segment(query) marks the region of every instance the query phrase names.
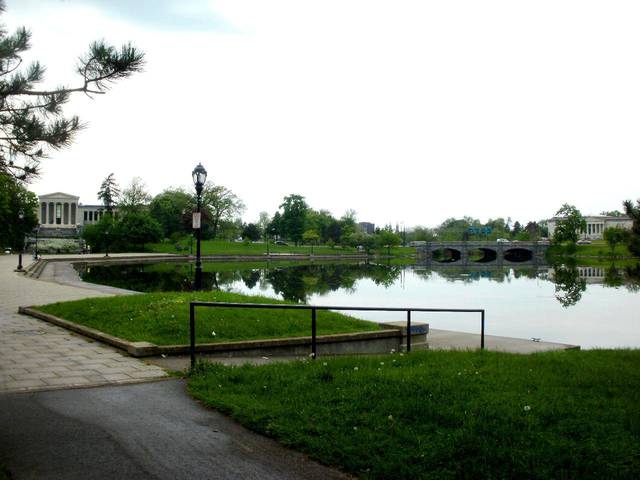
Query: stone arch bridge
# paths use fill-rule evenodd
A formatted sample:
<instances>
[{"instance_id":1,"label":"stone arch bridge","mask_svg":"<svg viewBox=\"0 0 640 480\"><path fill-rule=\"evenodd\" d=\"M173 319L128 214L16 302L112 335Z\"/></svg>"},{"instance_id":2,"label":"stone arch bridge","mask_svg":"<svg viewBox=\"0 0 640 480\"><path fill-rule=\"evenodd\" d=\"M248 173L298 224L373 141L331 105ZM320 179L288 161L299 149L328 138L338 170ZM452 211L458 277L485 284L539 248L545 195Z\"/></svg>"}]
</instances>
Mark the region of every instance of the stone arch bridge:
<instances>
[{"instance_id":1,"label":"stone arch bridge","mask_svg":"<svg viewBox=\"0 0 640 480\"><path fill-rule=\"evenodd\" d=\"M417 247L417 257L419 262L429 264L480 265L487 264L504 265L532 265L545 264L545 253L549 246L548 242L494 242L468 241L466 242L432 242Z\"/></svg>"}]
</instances>

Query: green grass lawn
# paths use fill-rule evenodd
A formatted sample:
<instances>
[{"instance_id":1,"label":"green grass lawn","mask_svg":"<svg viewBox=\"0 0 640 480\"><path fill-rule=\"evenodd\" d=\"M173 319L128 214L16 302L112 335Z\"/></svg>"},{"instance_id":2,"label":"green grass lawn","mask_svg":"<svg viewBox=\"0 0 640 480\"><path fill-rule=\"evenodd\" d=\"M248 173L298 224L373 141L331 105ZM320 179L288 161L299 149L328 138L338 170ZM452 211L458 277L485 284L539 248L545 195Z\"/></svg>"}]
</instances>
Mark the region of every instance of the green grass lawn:
<instances>
[{"instance_id":1,"label":"green grass lawn","mask_svg":"<svg viewBox=\"0 0 640 480\"><path fill-rule=\"evenodd\" d=\"M228 367L214 364L200 365L189 381L189 390L196 399L233 417L248 427L304 452L326 464L333 465L362 478L389 479L433 479L464 478L544 479L553 478L579 479L640 478L640 350L591 350L519 355L485 352L460 352L430 351L370 357L319 358L319 360L261 366Z\"/></svg>"},{"instance_id":2,"label":"green grass lawn","mask_svg":"<svg viewBox=\"0 0 640 480\"><path fill-rule=\"evenodd\" d=\"M131 341L146 341L159 345L189 344L189 302L193 300L244 303L259 303L282 304L287 302L261 297L214 291L181 293L169 292L87 299L76 301L55 303L37 307L41 311ZM196 343L210 343L230 341L305 336L311 335L311 315L309 311L249 309L198 308L196 312ZM334 312L319 311L317 317L318 335L378 330L378 325Z\"/></svg>"},{"instance_id":3,"label":"green grass lawn","mask_svg":"<svg viewBox=\"0 0 640 480\"><path fill-rule=\"evenodd\" d=\"M609 258L618 257L630 257L632 256L626 245L622 244L617 245L613 253L608 243L602 240L594 240L591 244L583 245L576 245L576 249L575 253L568 253L565 245L553 245L549 250L549 255L569 255L577 257L605 257Z\"/></svg>"},{"instance_id":4,"label":"green grass lawn","mask_svg":"<svg viewBox=\"0 0 640 480\"><path fill-rule=\"evenodd\" d=\"M264 243L254 243L232 242L217 240L207 240L201 242L201 255L263 255L267 253L267 245ZM185 249L181 250L176 249L176 244L169 242L147 244L146 247L148 251L160 253L189 253L189 239L178 243ZM312 248L315 255L352 255L360 253L355 248L338 246L332 247L319 245ZM302 254L307 255L311 253L311 246L307 245L303 246L296 246L292 244L284 246L271 243L269 245L269 252L279 254L285 253L294 254ZM399 247L390 248L391 255L396 256L415 256L416 249L411 247ZM375 250L375 253L385 255L387 254L387 248ZM195 242L193 247L195 253Z\"/></svg>"}]
</instances>

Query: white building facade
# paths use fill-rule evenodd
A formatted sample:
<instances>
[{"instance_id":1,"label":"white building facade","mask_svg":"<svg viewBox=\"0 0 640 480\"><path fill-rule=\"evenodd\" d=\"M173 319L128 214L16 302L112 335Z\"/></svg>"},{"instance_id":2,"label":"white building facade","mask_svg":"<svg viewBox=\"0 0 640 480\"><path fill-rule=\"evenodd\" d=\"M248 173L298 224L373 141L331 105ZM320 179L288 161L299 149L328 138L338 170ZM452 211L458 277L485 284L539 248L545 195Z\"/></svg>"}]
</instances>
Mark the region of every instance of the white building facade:
<instances>
[{"instance_id":1,"label":"white building facade","mask_svg":"<svg viewBox=\"0 0 640 480\"><path fill-rule=\"evenodd\" d=\"M626 216L609 216L599 215L597 216L585 216L586 228L584 232L580 232L579 239L592 240L602 240L604 230L611 227L617 227L629 230L632 228L632 221L630 217ZM555 217L547 221L548 224L549 236L553 238L557 223L562 218Z\"/></svg>"},{"instance_id":2,"label":"white building facade","mask_svg":"<svg viewBox=\"0 0 640 480\"><path fill-rule=\"evenodd\" d=\"M84 205L78 201L80 197L61 192L53 193L39 196L38 218L40 227L48 229L77 229L87 224L93 224L100 220L104 215L107 209L102 205Z\"/></svg>"}]
</instances>

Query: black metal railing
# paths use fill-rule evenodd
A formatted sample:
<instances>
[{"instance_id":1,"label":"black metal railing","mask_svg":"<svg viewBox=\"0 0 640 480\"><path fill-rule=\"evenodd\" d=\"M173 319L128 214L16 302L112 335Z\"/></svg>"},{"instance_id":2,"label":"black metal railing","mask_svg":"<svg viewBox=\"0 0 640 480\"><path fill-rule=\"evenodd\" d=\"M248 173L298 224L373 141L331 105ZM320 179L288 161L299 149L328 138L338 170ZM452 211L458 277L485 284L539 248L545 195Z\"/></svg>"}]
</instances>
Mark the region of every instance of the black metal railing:
<instances>
[{"instance_id":1,"label":"black metal railing","mask_svg":"<svg viewBox=\"0 0 640 480\"><path fill-rule=\"evenodd\" d=\"M376 311L399 312L406 312L407 330L406 348L407 352L411 351L411 312L481 313L481 330L480 349L484 351L485 345L485 309L453 309L431 308L405 308L383 307L356 307L334 306L324 306L277 304L237 303L223 302L212 302L192 301L190 304L190 347L191 367L195 367L195 349L196 345L195 340L195 307L237 308L272 309L295 310L311 310L311 357L315 360L317 357L317 310L358 311Z\"/></svg>"}]
</instances>

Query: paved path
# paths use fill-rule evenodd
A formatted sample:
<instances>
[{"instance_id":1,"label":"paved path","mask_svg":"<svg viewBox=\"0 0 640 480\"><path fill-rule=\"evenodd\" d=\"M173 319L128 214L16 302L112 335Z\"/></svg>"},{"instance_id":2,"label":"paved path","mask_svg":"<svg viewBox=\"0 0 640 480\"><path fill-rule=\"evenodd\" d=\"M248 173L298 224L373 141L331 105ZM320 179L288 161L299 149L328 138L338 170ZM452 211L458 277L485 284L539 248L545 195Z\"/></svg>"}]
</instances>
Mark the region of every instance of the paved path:
<instances>
[{"instance_id":1,"label":"paved path","mask_svg":"<svg viewBox=\"0 0 640 480\"><path fill-rule=\"evenodd\" d=\"M183 380L172 379L167 381L123 386L0 395L0 460L15 478L78 479L232 479L281 480L346 479L341 473L308 460L304 455L292 451L265 437L252 433L217 412L203 408L186 394Z\"/></svg>"},{"instance_id":2,"label":"paved path","mask_svg":"<svg viewBox=\"0 0 640 480\"><path fill-rule=\"evenodd\" d=\"M17 314L18 307L109 295L114 291L59 284L27 278L13 271L18 262L17 255L0 255L0 354L0 391L25 391L136 382L166 376L165 370L123 354L112 348L71 333L63 329L32 318ZM28 264L30 257L23 257Z\"/></svg>"},{"instance_id":3,"label":"paved path","mask_svg":"<svg viewBox=\"0 0 640 480\"><path fill-rule=\"evenodd\" d=\"M541 352L572 349L579 349L580 347L576 345L565 344L528 339L515 338L490 335L485 335L485 348L490 351L496 351L512 353L529 354ZM438 350L471 350L479 348L481 341L481 335L469 333L435 329L430 329L427 339L428 348Z\"/></svg>"}]
</instances>

